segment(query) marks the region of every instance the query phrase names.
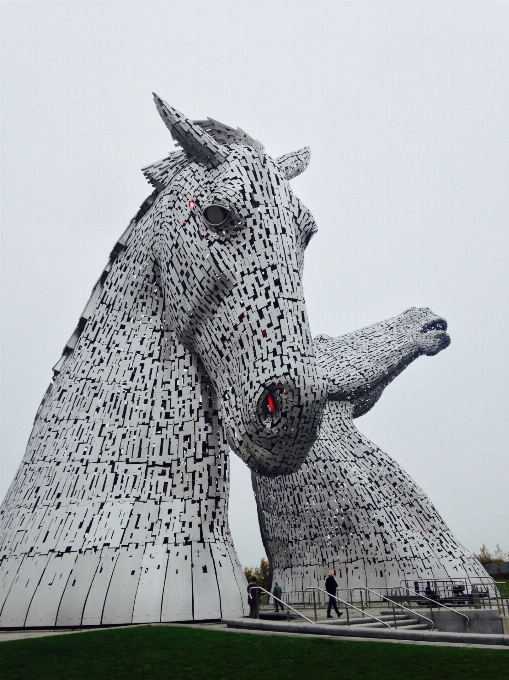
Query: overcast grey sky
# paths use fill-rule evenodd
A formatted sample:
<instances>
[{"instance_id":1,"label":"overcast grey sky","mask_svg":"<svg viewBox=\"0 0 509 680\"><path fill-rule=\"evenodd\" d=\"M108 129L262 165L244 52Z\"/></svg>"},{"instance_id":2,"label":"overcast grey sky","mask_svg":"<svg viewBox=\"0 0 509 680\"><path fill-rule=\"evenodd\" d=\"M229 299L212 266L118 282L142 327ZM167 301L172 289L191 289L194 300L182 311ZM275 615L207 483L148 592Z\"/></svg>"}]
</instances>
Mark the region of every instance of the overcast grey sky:
<instances>
[{"instance_id":1,"label":"overcast grey sky","mask_svg":"<svg viewBox=\"0 0 509 680\"><path fill-rule=\"evenodd\" d=\"M242 129L261 141L273 157L310 144L313 158L308 170L291 184L313 213L320 228L306 254L305 289L312 332L338 335L395 315L410 306L428 306L448 320L453 345L437 357L419 359L387 389L380 402L356 426L399 462L424 489L459 539L474 551L484 542L509 550L509 400L507 381L509 206L509 2L374 2L221 2L3 2L3 57L2 400L1 497L6 492L23 454L35 414L65 342L71 334L113 244L150 191L139 168L166 155L174 145L151 100L153 90L191 118L213 117ZM248 470L235 458L232 462L231 525L242 564L256 564L263 554Z\"/></svg>"}]
</instances>

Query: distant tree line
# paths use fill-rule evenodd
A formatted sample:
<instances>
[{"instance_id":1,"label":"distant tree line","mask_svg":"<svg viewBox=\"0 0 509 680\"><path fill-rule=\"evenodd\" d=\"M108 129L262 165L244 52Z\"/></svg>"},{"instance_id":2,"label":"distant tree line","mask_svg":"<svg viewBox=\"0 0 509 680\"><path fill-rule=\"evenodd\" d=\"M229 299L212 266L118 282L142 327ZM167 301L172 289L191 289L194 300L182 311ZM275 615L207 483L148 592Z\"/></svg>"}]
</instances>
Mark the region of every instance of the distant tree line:
<instances>
[{"instance_id":1,"label":"distant tree line","mask_svg":"<svg viewBox=\"0 0 509 680\"><path fill-rule=\"evenodd\" d=\"M249 582L252 580L253 576L256 577L258 585L267 590L269 589L269 573L270 569L268 560L266 558L262 558L258 567L244 567L244 573L247 581Z\"/></svg>"},{"instance_id":2,"label":"distant tree line","mask_svg":"<svg viewBox=\"0 0 509 680\"><path fill-rule=\"evenodd\" d=\"M500 573L500 574L509 572L509 568L508 564L509 558L509 553L505 553L498 543L493 554L489 551L485 544L483 544L478 554L473 554L477 558L490 574Z\"/></svg>"}]
</instances>

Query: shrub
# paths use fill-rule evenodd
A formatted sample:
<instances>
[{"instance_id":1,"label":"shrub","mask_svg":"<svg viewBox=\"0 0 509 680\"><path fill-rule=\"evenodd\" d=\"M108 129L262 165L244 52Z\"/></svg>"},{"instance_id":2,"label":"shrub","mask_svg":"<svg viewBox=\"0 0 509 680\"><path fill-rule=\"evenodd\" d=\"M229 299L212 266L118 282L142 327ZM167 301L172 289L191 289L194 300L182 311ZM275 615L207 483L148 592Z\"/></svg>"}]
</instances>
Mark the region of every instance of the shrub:
<instances>
[{"instance_id":1,"label":"shrub","mask_svg":"<svg viewBox=\"0 0 509 680\"><path fill-rule=\"evenodd\" d=\"M258 567L244 567L244 574L248 582L252 581L253 576L256 577L258 585L267 590L269 589L269 578L270 568L268 560L266 558L262 558Z\"/></svg>"}]
</instances>

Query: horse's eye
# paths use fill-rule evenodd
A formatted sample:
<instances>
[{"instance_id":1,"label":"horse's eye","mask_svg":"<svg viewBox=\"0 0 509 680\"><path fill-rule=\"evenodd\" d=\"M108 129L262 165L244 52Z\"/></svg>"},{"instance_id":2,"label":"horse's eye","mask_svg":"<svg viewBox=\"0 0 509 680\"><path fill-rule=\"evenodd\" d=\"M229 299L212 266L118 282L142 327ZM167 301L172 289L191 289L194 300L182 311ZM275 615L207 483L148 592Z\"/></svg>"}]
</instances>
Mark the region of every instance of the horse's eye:
<instances>
[{"instance_id":1,"label":"horse's eye","mask_svg":"<svg viewBox=\"0 0 509 680\"><path fill-rule=\"evenodd\" d=\"M202 213L204 218L207 223L213 227L217 228L221 226L227 222L231 217L231 211L225 207L221 205L214 205L214 204L206 207Z\"/></svg>"}]
</instances>

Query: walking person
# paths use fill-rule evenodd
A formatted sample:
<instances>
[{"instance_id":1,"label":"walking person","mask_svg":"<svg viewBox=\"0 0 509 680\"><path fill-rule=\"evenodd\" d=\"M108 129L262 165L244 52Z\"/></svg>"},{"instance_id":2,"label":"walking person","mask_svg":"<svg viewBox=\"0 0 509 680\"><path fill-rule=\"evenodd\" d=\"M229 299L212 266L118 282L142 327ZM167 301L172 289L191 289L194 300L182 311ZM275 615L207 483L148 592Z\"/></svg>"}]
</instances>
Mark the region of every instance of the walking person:
<instances>
[{"instance_id":1,"label":"walking person","mask_svg":"<svg viewBox=\"0 0 509 680\"><path fill-rule=\"evenodd\" d=\"M284 611L284 607L282 603L277 600L281 600L282 596L282 589L276 581L275 584L273 591L275 610L276 614L278 611L278 607L283 611Z\"/></svg>"},{"instance_id":2,"label":"walking person","mask_svg":"<svg viewBox=\"0 0 509 680\"><path fill-rule=\"evenodd\" d=\"M250 609L249 618L258 618L259 592L257 585L257 578L253 576L247 588L248 596L248 602Z\"/></svg>"},{"instance_id":3,"label":"walking person","mask_svg":"<svg viewBox=\"0 0 509 680\"><path fill-rule=\"evenodd\" d=\"M338 585L335 579L335 572L331 571L326 579L325 584L325 588L329 596L329 600L327 612L327 618L333 618L331 610L333 607L338 617L338 618L342 616L342 612L339 611L335 597L338 587Z\"/></svg>"}]
</instances>

